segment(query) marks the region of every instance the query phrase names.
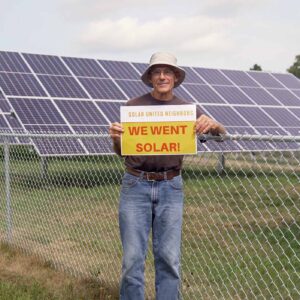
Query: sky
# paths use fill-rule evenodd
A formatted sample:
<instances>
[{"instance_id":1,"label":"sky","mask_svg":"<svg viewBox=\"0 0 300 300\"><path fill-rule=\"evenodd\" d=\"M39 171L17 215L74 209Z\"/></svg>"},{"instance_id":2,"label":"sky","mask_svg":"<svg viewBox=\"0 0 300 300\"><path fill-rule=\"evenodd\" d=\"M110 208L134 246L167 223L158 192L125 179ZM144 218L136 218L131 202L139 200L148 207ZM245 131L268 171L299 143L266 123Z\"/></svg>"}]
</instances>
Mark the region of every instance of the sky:
<instances>
[{"instance_id":1,"label":"sky","mask_svg":"<svg viewBox=\"0 0 300 300\"><path fill-rule=\"evenodd\" d=\"M186 66L247 70L255 64L259 64L265 71L283 72L294 63L296 55L300 55L300 0L167 0L23 0L0 0L0 50L30 53L92 58L136 62L148 62L152 53L159 51L166 51L176 55L179 65Z\"/></svg>"}]
</instances>

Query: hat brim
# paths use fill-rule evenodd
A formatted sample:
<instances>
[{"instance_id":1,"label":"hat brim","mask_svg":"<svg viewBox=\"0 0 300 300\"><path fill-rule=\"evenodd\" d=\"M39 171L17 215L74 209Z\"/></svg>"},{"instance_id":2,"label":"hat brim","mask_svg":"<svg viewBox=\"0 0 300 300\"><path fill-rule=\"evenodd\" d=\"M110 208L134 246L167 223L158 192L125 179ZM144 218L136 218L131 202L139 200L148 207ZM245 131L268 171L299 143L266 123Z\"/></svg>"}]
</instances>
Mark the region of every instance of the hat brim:
<instances>
[{"instance_id":1,"label":"hat brim","mask_svg":"<svg viewBox=\"0 0 300 300\"><path fill-rule=\"evenodd\" d=\"M152 88L153 88L153 86L151 82L149 80L149 72L153 66L158 65L163 65L170 66L176 70L180 75L177 79L178 79L174 84L174 88L178 87L184 80L185 78L185 70L175 65L170 64L166 64L166 62L154 62L156 63L148 66L148 67L143 74L142 73L141 79L143 82L143 83Z\"/></svg>"}]
</instances>

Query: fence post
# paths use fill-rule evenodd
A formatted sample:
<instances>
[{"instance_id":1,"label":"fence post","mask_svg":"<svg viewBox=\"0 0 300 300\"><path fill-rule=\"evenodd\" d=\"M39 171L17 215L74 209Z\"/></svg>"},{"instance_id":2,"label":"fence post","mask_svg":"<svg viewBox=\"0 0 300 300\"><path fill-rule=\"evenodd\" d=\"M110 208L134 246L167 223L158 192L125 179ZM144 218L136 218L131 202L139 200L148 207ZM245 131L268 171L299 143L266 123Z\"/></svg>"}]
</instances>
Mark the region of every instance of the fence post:
<instances>
[{"instance_id":1,"label":"fence post","mask_svg":"<svg viewBox=\"0 0 300 300\"><path fill-rule=\"evenodd\" d=\"M8 137L4 137L4 163L5 181L6 201L6 239L7 243L11 243L12 239L12 216L11 203L10 184L11 184L10 179L10 169L9 144Z\"/></svg>"},{"instance_id":2,"label":"fence post","mask_svg":"<svg viewBox=\"0 0 300 300\"><path fill-rule=\"evenodd\" d=\"M220 173L220 175L224 173L225 169L225 155L223 152L219 154L218 158L217 171L219 175Z\"/></svg>"}]
</instances>

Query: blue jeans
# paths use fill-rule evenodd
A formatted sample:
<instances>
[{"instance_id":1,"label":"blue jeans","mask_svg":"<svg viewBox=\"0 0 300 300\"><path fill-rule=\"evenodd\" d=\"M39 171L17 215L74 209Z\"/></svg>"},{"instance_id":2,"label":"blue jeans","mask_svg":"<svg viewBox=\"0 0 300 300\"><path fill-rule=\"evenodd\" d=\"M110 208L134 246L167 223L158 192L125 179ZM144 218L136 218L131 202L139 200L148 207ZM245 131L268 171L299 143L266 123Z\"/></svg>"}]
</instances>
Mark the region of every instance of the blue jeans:
<instances>
[{"instance_id":1,"label":"blue jeans","mask_svg":"<svg viewBox=\"0 0 300 300\"><path fill-rule=\"evenodd\" d=\"M144 299L144 268L149 234L152 227L153 249L155 268L155 287L157 300L175 300L179 299L180 284L180 256L181 236L183 205L183 187L181 175L177 176L170 180L156 181L149 181L142 179L142 175L139 177L126 173L123 178L120 198L119 215L119 222L123 251L122 274L120 292L120 300L140 300Z\"/></svg>"}]
</instances>

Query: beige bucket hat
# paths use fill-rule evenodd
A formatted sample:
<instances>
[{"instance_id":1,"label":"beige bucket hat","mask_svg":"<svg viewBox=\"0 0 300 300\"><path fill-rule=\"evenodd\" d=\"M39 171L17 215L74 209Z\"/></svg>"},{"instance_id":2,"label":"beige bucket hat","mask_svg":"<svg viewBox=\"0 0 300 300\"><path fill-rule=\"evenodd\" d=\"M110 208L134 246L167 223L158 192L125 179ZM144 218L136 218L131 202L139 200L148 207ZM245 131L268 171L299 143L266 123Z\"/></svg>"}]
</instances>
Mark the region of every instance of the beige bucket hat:
<instances>
[{"instance_id":1,"label":"beige bucket hat","mask_svg":"<svg viewBox=\"0 0 300 300\"><path fill-rule=\"evenodd\" d=\"M172 54L165 52L158 52L156 53L155 53L151 56L148 68L145 71L141 77L142 81L149 87L153 87L153 86L149 80L149 72L153 66L158 65L166 65L170 66L178 71L179 75L178 80L174 85L175 88L181 84L184 80L185 76L185 71L177 65L177 58Z\"/></svg>"}]
</instances>

